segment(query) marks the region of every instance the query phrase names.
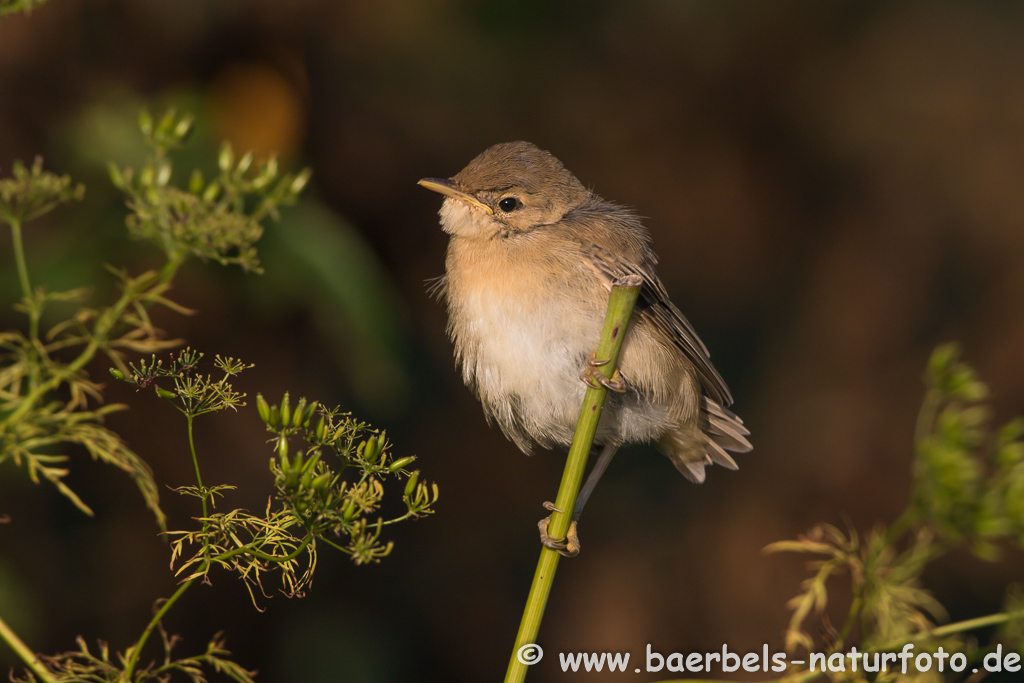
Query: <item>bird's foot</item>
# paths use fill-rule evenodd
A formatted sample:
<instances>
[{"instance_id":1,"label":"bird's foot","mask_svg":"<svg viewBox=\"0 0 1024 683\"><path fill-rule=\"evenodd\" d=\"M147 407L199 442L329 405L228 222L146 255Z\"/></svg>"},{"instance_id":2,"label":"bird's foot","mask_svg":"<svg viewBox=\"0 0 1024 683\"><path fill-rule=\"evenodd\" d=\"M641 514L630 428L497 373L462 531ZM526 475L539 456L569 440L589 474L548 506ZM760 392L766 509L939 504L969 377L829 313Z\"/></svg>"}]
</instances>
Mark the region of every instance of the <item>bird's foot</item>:
<instances>
[{"instance_id":1,"label":"bird's foot","mask_svg":"<svg viewBox=\"0 0 1024 683\"><path fill-rule=\"evenodd\" d=\"M566 539L554 539L548 533L548 526L552 517L550 515L538 522L541 543L546 547L554 550L566 557L574 557L578 555L581 547L577 533L577 525L575 520L571 522L566 535ZM543 507L550 511L557 512L561 512L552 502L544 502Z\"/></svg>"},{"instance_id":2,"label":"bird's foot","mask_svg":"<svg viewBox=\"0 0 1024 683\"><path fill-rule=\"evenodd\" d=\"M584 369L579 376L582 381L592 388L598 389L602 386L607 389L619 393L625 393L627 390L627 386L617 367L611 378L607 377L595 369L608 363L608 360L597 360L595 352L591 352L586 361Z\"/></svg>"}]
</instances>

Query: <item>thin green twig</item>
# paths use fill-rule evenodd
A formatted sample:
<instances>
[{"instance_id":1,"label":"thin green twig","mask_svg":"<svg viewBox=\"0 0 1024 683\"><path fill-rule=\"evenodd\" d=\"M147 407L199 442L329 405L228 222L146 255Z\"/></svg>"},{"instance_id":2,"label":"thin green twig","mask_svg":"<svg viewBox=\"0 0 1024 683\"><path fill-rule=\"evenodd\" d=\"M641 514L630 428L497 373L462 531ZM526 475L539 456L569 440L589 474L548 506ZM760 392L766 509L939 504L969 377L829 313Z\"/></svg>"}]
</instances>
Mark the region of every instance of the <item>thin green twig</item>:
<instances>
[{"instance_id":1,"label":"thin green twig","mask_svg":"<svg viewBox=\"0 0 1024 683\"><path fill-rule=\"evenodd\" d=\"M143 649L147 641L167 613L183 594L196 582L206 575L205 569L183 582L169 598L163 602L150 621L137 642L131 649L131 653L124 671L124 679L130 681ZM286 555L270 555L258 550L252 545L243 546L223 553L206 561L207 565L222 562L239 554L248 553L267 561L286 562L298 557L313 540L312 536L306 536L292 552ZM51 677L44 680L53 680Z\"/></svg>"},{"instance_id":2,"label":"thin green twig","mask_svg":"<svg viewBox=\"0 0 1024 683\"><path fill-rule=\"evenodd\" d=\"M879 649L883 651L898 647L908 642L913 642L927 638L943 638L955 634L987 627L994 626L1018 619L1024 619L1024 610L1010 612L1002 612L969 619L947 624L916 634L910 638L894 641Z\"/></svg>"},{"instance_id":3,"label":"thin green twig","mask_svg":"<svg viewBox=\"0 0 1024 683\"><path fill-rule=\"evenodd\" d=\"M124 670L123 680L132 681L132 675L146 643L153 632L158 626L166 614L182 595L198 580L200 576L194 576L181 584L171 597L164 601L154 615L136 643L131 649L131 653Z\"/></svg>"},{"instance_id":4,"label":"thin green twig","mask_svg":"<svg viewBox=\"0 0 1024 683\"><path fill-rule=\"evenodd\" d=\"M564 538L571 522L571 515L602 411L607 388L600 386L589 388L586 392L572 445L569 452L555 504L559 511L554 512L547 530L552 538ZM525 678L528 667L520 650L535 643L560 557L556 551L543 546L505 678L505 683L521 683ZM612 289L600 342L595 357L609 362L596 368L609 378L614 374L618 356L640 288L639 278L633 277L617 282Z\"/></svg>"},{"instance_id":5,"label":"thin green twig","mask_svg":"<svg viewBox=\"0 0 1024 683\"><path fill-rule=\"evenodd\" d=\"M12 234L12 243L18 274L23 296L27 299L31 298L32 292L24 253L21 229L21 221L12 216L5 217L11 228Z\"/></svg>"},{"instance_id":6,"label":"thin green twig","mask_svg":"<svg viewBox=\"0 0 1024 683\"><path fill-rule=\"evenodd\" d=\"M191 414L186 414L187 422L187 428L190 451L195 470L196 479L199 489L202 493L201 499L203 518L204 520L209 517L207 500L211 494L204 488L201 476L194 440L193 420L194 416ZM205 520L203 526L205 531L209 524Z\"/></svg>"}]
</instances>

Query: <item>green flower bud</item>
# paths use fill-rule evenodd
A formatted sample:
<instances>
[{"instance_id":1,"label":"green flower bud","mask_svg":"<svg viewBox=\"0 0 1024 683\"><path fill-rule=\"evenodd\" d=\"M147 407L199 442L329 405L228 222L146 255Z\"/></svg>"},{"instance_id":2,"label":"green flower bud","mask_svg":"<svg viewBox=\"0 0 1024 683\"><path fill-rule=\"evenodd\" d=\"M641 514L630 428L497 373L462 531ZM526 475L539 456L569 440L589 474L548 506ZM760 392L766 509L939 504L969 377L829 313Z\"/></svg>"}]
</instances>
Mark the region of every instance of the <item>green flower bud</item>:
<instances>
[{"instance_id":1,"label":"green flower bud","mask_svg":"<svg viewBox=\"0 0 1024 683\"><path fill-rule=\"evenodd\" d=\"M271 428L275 429L279 429L281 425L281 419L279 407L275 405L270 408L269 417L267 423Z\"/></svg>"},{"instance_id":2,"label":"green flower bud","mask_svg":"<svg viewBox=\"0 0 1024 683\"><path fill-rule=\"evenodd\" d=\"M271 178L276 177L278 170L278 158L276 154L272 154L264 166L264 173Z\"/></svg>"},{"instance_id":3,"label":"green flower bud","mask_svg":"<svg viewBox=\"0 0 1024 683\"><path fill-rule=\"evenodd\" d=\"M297 470L293 468L286 472L284 480L284 490L289 493L293 492L296 488L298 483L299 474Z\"/></svg>"},{"instance_id":4,"label":"green flower bud","mask_svg":"<svg viewBox=\"0 0 1024 683\"><path fill-rule=\"evenodd\" d=\"M407 456L395 461L389 466L388 471L391 472L395 472L402 469L416 460L416 456Z\"/></svg>"},{"instance_id":5,"label":"green flower bud","mask_svg":"<svg viewBox=\"0 0 1024 683\"><path fill-rule=\"evenodd\" d=\"M220 185L215 179L207 186L202 195L202 197L205 201L210 202L214 201L220 193Z\"/></svg>"},{"instance_id":6,"label":"green flower bud","mask_svg":"<svg viewBox=\"0 0 1024 683\"><path fill-rule=\"evenodd\" d=\"M305 463L302 467L303 472L313 470L321 457L322 453L319 449L314 451L311 457Z\"/></svg>"},{"instance_id":7,"label":"green flower bud","mask_svg":"<svg viewBox=\"0 0 1024 683\"><path fill-rule=\"evenodd\" d=\"M158 164L155 180L155 184L160 187L166 186L170 179L172 171L171 164L165 161L163 161Z\"/></svg>"},{"instance_id":8,"label":"green flower bud","mask_svg":"<svg viewBox=\"0 0 1024 683\"><path fill-rule=\"evenodd\" d=\"M318 441L323 441L326 435L327 421L325 417L321 417L317 424L315 432L316 437Z\"/></svg>"},{"instance_id":9,"label":"green flower bud","mask_svg":"<svg viewBox=\"0 0 1024 683\"><path fill-rule=\"evenodd\" d=\"M184 141L192 132L194 121L194 117L191 115L185 115L178 123L174 131L174 136L180 141Z\"/></svg>"},{"instance_id":10,"label":"green flower bud","mask_svg":"<svg viewBox=\"0 0 1024 683\"><path fill-rule=\"evenodd\" d=\"M370 436L360 447L362 451L361 456L364 461L369 464L373 464L376 460L380 452L378 438L374 436Z\"/></svg>"},{"instance_id":11,"label":"green flower bud","mask_svg":"<svg viewBox=\"0 0 1024 683\"><path fill-rule=\"evenodd\" d=\"M410 497L414 491L418 482L419 474L419 470L412 471L412 473L406 483L404 490L404 497Z\"/></svg>"},{"instance_id":12,"label":"green flower bud","mask_svg":"<svg viewBox=\"0 0 1024 683\"><path fill-rule=\"evenodd\" d=\"M109 371L112 376L116 379L121 381L125 381L125 374L120 370L116 368L110 368Z\"/></svg>"},{"instance_id":13,"label":"green flower bud","mask_svg":"<svg viewBox=\"0 0 1024 683\"><path fill-rule=\"evenodd\" d=\"M252 151L249 151L241 158L236 168L236 169L239 174L243 174L249 170L254 159L254 155Z\"/></svg>"},{"instance_id":14,"label":"green flower bud","mask_svg":"<svg viewBox=\"0 0 1024 683\"><path fill-rule=\"evenodd\" d=\"M151 115L147 110L143 109L139 115L138 124L143 135L148 137L152 133L153 127L153 120Z\"/></svg>"},{"instance_id":15,"label":"green flower bud","mask_svg":"<svg viewBox=\"0 0 1024 683\"><path fill-rule=\"evenodd\" d=\"M176 114L176 110L171 107L164 115L157 126L156 130L161 136L165 136L171 133L171 128L174 122L174 118Z\"/></svg>"},{"instance_id":16,"label":"green flower bud","mask_svg":"<svg viewBox=\"0 0 1024 683\"><path fill-rule=\"evenodd\" d=\"M331 481L333 476L331 472L324 472L313 479L311 487L321 498L324 501L329 493Z\"/></svg>"},{"instance_id":17,"label":"green flower bud","mask_svg":"<svg viewBox=\"0 0 1024 683\"><path fill-rule=\"evenodd\" d=\"M261 419L265 423L269 424L270 416L271 412L268 403L262 395L258 393L256 399L258 413Z\"/></svg>"},{"instance_id":18,"label":"green flower bud","mask_svg":"<svg viewBox=\"0 0 1024 683\"><path fill-rule=\"evenodd\" d=\"M318 402L313 401L305 409L302 421L302 427L308 427L309 424L318 407L319 407Z\"/></svg>"},{"instance_id":19,"label":"green flower bud","mask_svg":"<svg viewBox=\"0 0 1024 683\"><path fill-rule=\"evenodd\" d=\"M292 426L297 427L301 427L305 409L306 409L306 397L301 397L293 412L292 419Z\"/></svg>"},{"instance_id":20,"label":"green flower bud","mask_svg":"<svg viewBox=\"0 0 1024 683\"><path fill-rule=\"evenodd\" d=\"M174 392L166 390L160 387L156 387L156 394L161 398L168 400L173 400L178 397Z\"/></svg>"},{"instance_id":21,"label":"green flower bud","mask_svg":"<svg viewBox=\"0 0 1024 683\"><path fill-rule=\"evenodd\" d=\"M199 194L202 190L204 186L204 181L202 172L196 168L190 177L188 188L190 193L195 194Z\"/></svg>"},{"instance_id":22,"label":"green flower bud","mask_svg":"<svg viewBox=\"0 0 1024 683\"><path fill-rule=\"evenodd\" d=\"M109 162L107 167L108 173L112 183L117 189L124 190L126 187L126 181L120 170L113 162Z\"/></svg>"},{"instance_id":23,"label":"green flower bud","mask_svg":"<svg viewBox=\"0 0 1024 683\"><path fill-rule=\"evenodd\" d=\"M221 146L218 157L218 165L221 171L227 173L233 164L233 152L230 143L225 141Z\"/></svg>"},{"instance_id":24,"label":"green flower bud","mask_svg":"<svg viewBox=\"0 0 1024 683\"><path fill-rule=\"evenodd\" d=\"M280 405L280 413L281 425L285 427L290 426L291 412L288 392L285 392L284 396Z\"/></svg>"},{"instance_id":25,"label":"green flower bud","mask_svg":"<svg viewBox=\"0 0 1024 683\"><path fill-rule=\"evenodd\" d=\"M311 176L311 169L307 168L298 174L292 182L289 190L291 194L298 195L306 186Z\"/></svg>"}]
</instances>

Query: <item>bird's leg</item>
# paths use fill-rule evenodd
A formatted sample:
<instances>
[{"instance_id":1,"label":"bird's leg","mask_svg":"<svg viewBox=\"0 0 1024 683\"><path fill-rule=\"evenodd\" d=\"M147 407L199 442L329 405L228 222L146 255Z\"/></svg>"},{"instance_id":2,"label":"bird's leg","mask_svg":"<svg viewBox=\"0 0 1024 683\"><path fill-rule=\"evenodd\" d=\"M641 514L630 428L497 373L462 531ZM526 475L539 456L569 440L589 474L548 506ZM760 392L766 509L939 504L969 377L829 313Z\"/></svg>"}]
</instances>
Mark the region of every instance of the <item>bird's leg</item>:
<instances>
[{"instance_id":1,"label":"bird's leg","mask_svg":"<svg viewBox=\"0 0 1024 683\"><path fill-rule=\"evenodd\" d=\"M618 444L609 443L605 445L580 491L576 499L572 514L572 518L565 539L561 540L551 538L547 531L550 520L550 516L541 520L538 524L540 532L541 543L567 557L575 557L579 553L581 545L578 537L577 524L586 503L617 450ZM561 512L552 502L545 502L542 506L551 511Z\"/></svg>"},{"instance_id":2,"label":"bird's leg","mask_svg":"<svg viewBox=\"0 0 1024 683\"><path fill-rule=\"evenodd\" d=\"M627 391L627 386L617 367L611 378L605 377L601 372L596 372L596 368L608 363L608 360L597 360L595 352L591 352L587 358L583 370L578 377L589 386L596 389L602 386L609 390L619 393L623 393Z\"/></svg>"},{"instance_id":3,"label":"bird's leg","mask_svg":"<svg viewBox=\"0 0 1024 683\"><path fill-rule=\"evenodd\" d=\"M566 557L574 557L579 554L580 546L579 541L576 531L576 522L572 521L566 535L566 539L554 539L548 533L548 528L551 518L550 514L538 522L541 544L556 551L560 554ZM549 511L562 513L562 511L549 501L545 501L542 506Z\"/></svg>"},{"instance_id":4,"label":"bird's leg","mask_svg":"<svg viewBox=\"0 0 1024 683\"><path fill-rule=\"evenodd\" d=\"M617 450L619 444L613 443L608 443L603 448L588 477L577 496L572 515L572 526L574 526L581 516L584 507L586 503L604 472L611 461Z\"/></svg>"}]
</instances>

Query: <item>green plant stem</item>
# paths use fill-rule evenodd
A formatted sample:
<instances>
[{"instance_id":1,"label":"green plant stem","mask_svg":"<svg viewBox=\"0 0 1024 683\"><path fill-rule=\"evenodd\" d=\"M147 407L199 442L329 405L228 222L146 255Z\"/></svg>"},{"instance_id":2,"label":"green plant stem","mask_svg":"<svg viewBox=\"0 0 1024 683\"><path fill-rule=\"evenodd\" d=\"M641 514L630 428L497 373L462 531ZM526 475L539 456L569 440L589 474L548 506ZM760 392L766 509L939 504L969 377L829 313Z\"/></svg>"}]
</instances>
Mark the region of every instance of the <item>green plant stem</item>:
<instances>
[{"instance_id":1,"label":"green plant stem","mask_svg":"<svg viewBox=\"0 0 1024 683\"><path fill-rule=\"evenodd\" d=\"M926 638L940 638L959 633L1002 624L1017 619L1024 619L1024 610L1012 612L1004 612L977 617L940 626L921 633L907 639L892 642L878 650L884 651L902 646L908 642L912 642Z\"/></svg>"},{"instance_id":2,"label":"green plant stem","mask_svg":"<svg viewBox=\"0 0 1024 683\"><path fill-rule=\"evenodd\" d=\"M580 486L582 477L601 415L607 390L604 386L591 387L586 391L579 419L555 503L556 509L549 522L548 531L552 538L564 538L571 522L571 515ZM559 553L548 547L542 548L505 679L505 683L519 683L525 679L528 666L519 660L519 651L523 646L535 643L560 557ZM596 369L609 378L613 375L621 347L639 291L641 282L637 276L616 283L612 289L600 341L596 353L597 359L609 361Z\"/></svg>"},{"instance_id":3,"label":"green plant stem","mask_svg":"<svg viewBox=\"0 0 1024 683\"><path fill-rule=\"evenodd\" d=\"M926 392L915 426L914 441L915 444L920 444L926 441L933 431L935 420L942 403L943 394L937 390L929 388Z\"/></svg>"},{"instance_id":4,"label":"green plant stem","mask_svg":"<svg viewBox=\"0 0 1024 683\"><path fill-rule=\"evenodd\" d=\"M46 683L51 683L56 680L42 664L38 658L6 623L1 617L0 620L0 636L25 663L35 676Z\"/></svg>"},{"instance_id":5,"label":"green plant stem","mask_svg":"<svg viewBox=\"0 0 1024 683\"><path fill-rule=\"evenodd\" d=\"M153 632L173 605L201 576L197 575L183 582L173 594L161 604L137 642L133 647L129 658L124 670L123 681L131 681L134 669L137 664L146 643Z\"/></svg>"},{"instance_id":6,"label":"green plant stem","mask_svg":"<svg viewBox=\"0 0 1024 683\"><path fill-rule=\"evenodd\" d=\"M12 240L12 249L14 253L22 294L27 306L29 318L29 338L31 345L28 350L30 363L29 389L35 388L38 384L39 375L37 359L38 353L37 346L38 340L39 322L41 315L41 302L34 297L28 272L22 237L22 220L13 216L5 216L5 221L11 226Z\"/></svg>"},{"instance_id":7,"label":"green plant stem","mask_svg":"<svg viewBox=\"0 0 1024 683\"><path fill-rule=\"evenodd\" d=\"M215 558L215 561L220 562L240 554L249 554L262 560L280 563L288 562L298 557L315 538L311 534L304 537L300 543L292 551L285 555L276 555L265 553L256 549L250 545L245 546L223 553Z\"/></svg>"},{"instance_id":8,"label":"green plant stem","mask_svg":"<svg viewBox=\"0 0 1024 683\"><path fill-rule=\"evenodd\" d=\"M202 510L204 520L208 518L208 506L207 499L210 494L206 490L203 485L194 440L193 421L195 417L191 414L186 414L189 445L196 476L197 484L202 494L201 498ZM204 531L208 524L204 522Z\"/></svg>"},{"instance_id":9,"label":"green plant stem","mask_svg":"<svg viewBox=\"0 0 1024 683\"><path fill-rule=\"evenodd\" d=\"M27 299L31 299L32 293L24 252L21 229L21 221L11 216L5 218L9 223L12 233L12 243L18 274L23 296Z\"/></svg>"},{"instance_id":10,"label":"green plant stem","mask_svg":"<svg viewBox=\"0 0 1024 683\"><path fill-rule=\"evenodd\" d=\"M131 681L132 675L147 641L167 613L183 594L197 581L207 574L205 569L184 581L172 595L165 601L161 605L132 649L131 654L125 667L123 680ZM306 536L294 550L286 555L277 556L264 553L251 546L243 546L223 553L207 561L204 567L227 560L236 555L247 553L268 561L287 562L299 556L313 540L313 536ZM45 679L52 682L52 677Z\"/></svg>"},{"instance_id":11,"label":"green plant stem","mask_svg":"<svg viewBox=\"0 0 1024 683\"><path fill-rule=\"evenodd\" d=\"M860 589L854 581L853 589L854 593L854 597L851 603L849 614L839 634L838 642L844 645L848 637L857 618L861 613L863 602L863 596Z\"/></svg>"}]
</instances>

